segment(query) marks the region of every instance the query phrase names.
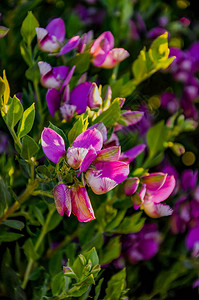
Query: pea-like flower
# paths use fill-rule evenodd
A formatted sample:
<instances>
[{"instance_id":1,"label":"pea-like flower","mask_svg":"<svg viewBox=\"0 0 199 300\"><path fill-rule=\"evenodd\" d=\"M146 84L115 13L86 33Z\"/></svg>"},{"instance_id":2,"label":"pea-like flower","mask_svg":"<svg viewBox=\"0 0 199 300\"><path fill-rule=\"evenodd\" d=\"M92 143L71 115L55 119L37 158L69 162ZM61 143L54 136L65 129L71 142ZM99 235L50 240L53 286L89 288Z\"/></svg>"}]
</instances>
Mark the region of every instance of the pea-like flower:
<instances>
[{"instance_id":1,"label":"pea-like flower","mask_svg":"<svg viewBox=\"0 0 199 300\"><path fill-rule=\"evenodd\" d=\"M83 183L79 187L76 179L69 192L67 185L63 186L62 183L57 185L54 190L55 201L58 208L58 212L63 215L65 213L69 216L71 210L67 203L71 203L72 207L72 211L78 218L81 221L87 222L94 218L94 213L84 185L86 184L91 187L94 193L98 194L102 194L107 192L126 179L129 173L129 166L128 162L120 161L120 146L115 146L103 149L102 150L103 144L107 138L107 133L106 128L103 123L97 123L76 137L71 147L65 150L65 144L64 140L60 135L50 128L45 128L42 133L41 142L43 150L48 159L57 164L62 156L66 160L68 165L73 169L74 178L79 178L80 174L83 174Z\"/></svg>"},{"instance_id":2,"label":"pea-like flower","mask_svg":"<svg viewBox=\"0 0 199 300\"><path fill-rule=\"evenodd\" d=\"M37 36L38 46L42 51L52 53L56 53L59 55L57 56L63 55L67 53L77 47L80 41L80 37L79 36L75 36L68 40L66 44L64 46L65 34L65 26L64 21L60 18L55 18L48 24L46 28L37 27L36 30Z\"/></svg>"},{"instance_id":3,"label":"pea-like flower","mask_svg":"<svg viewBox=\"0 0 199 300\"><path fill-rule=\"evenodd\" d=\"M128 178L125 184L125 193L132 196L132 199L135 209L138 209L139 207L144 210L147 215L154 218L171 215L173 211L168 205L160 203L167 199L170 195L174 189L175 185L175 180L174 176L162 173L152 173L148 175L143 175L140 179L136 177L132 178Z\"/></svg>"},{"instance_id":4,"label":"pea-like flower","mask_svg":"<svg viewBox=\"0 0 199 300\"><path fill-rule=\"evenodd\" d=\"M90 51L93 57L93 64L98 67L107 68L112 68L116 66L119 63L128 57L129 55L128 51L122 48L113 48L114 46L114 38L111 32L107 31L103 33L93 42Z\"/></svg>"}]
</instances>

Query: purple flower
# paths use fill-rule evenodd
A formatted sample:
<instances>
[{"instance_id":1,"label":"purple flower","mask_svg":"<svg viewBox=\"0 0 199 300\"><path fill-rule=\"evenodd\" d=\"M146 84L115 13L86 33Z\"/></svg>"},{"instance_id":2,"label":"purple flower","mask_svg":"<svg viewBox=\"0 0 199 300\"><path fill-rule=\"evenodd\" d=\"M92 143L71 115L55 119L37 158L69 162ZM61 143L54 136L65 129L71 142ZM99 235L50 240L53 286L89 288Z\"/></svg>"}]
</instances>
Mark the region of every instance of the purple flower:
<instances>
[{"instance_id":1,"label":"purple flower","mask_svg":"<svg viewBox=\"0 0 199 300\"><path fill-rule=\"evenodd\" d=\"M161 103L162 107L166 109L172 114L173 114L178 111L179 107L179 103L178 99L177 99L175 94L171 92L164 92L161 96Z\"/></svg>"},{"instance_id":2,"label":"purple flower","mask_svg":"<svg viewBox=\"0 0 199 300\"><path fill-rule=\"evenodd\" d=\"M167 30L161 27L156 27L152 29L148 32L148 37L152 39L155 39L166 32L168 33L168 37L169 35L169 34Z\"/></svg>"},{"instance_id":3,"label":"purple flower","mask_svg":"<svg viewBox=\"0 0 199 300\"><path fill-rule=\"evenodd\" d=\"M79 36L74 36L73 38L69 39L65 45L63 43L65 39L65 26L64 21L60 18L55 18L47 25L46 29L39 27L36 28L38 46L42 51L52 53L58 53L58 55L62 55L65 54L78 46L80 40Z\"/></svg>"},{"instance_id":4,"label":"purple flower","mask_svg":"<svg viewBox=\"0 0 199 300\"><path fill-rule=\"evenodd\" d=\"M90 52L93 57L93 64L96 66L104 68L112 68L125 59L129 56L129 52L122 48L113 48L114 46L114 38L111 32L107 30L107 32L102 33L93 43L91 47Z\"/></svg>"},{"instance_id":5,"label":"purple flower","mask_svg":"<svg viewBox=\"0 0 199 300\"><path fill-rule=\"evenodd\" d=\"M196 225L196 226L190 229L187 235L186 240L186 245L189 250L192 250L192 256L195 257L199 257L199 224Z\"/></svg>"},{"instance_id":6,"label":"purple flower","mask_svg":"<svg viewBox=\"0 0 199 300\"><path fill-rule=\"evenodd\" d=\"M158 233L157 225L154 223L150 224L145 224L141 230L137 233L133 233L123 236L122 241L122 254L128 261L132 263L136 263L143 260L148 260L152 258L158 251L160 246L161 236L159 232Z\"/></svg>"},{"instance_id":7,"label":"purple flower","mask_svg":"<svg viewBox=\"0 0 199 300\"><path fill-rule=\"evenodd\" d=\"M40 70L41 78L41 84L48 89L46 96L46 99L48 107L50 114L54 117L55 112L59 110L61 103L62 98L64 102L68 102L69 94L69 83L75 69L75 65L70 69L68 66L51 67L48 63L40 61L38 64ZM69 118L71 118L71 116L69 113Z\"/></svg>"}]
</instances>

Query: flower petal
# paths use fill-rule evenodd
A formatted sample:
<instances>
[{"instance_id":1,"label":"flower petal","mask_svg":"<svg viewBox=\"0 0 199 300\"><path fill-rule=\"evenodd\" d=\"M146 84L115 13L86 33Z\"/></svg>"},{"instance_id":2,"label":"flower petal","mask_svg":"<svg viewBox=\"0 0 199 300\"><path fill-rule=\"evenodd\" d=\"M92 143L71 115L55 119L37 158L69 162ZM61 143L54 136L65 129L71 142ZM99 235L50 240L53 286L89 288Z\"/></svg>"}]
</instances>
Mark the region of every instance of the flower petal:
<instances>
[{"instance_id":1,"label":"flower petal","mask_svg":"<svg viewBox=\"0 0 199 300\"><path fill-rule=\"evenodd\" d=\"M119 160L121 149L121 148L117 146L113 146L113 147L106 148L102 150L99 152L95 161L115 161Z\"/></svg>"},{"instance_id":2,"label":"flower petal","mask_svg":"<svg viewBox=\"0 0 199 300\"><path fill-rule=\"evenodd\" d=\"M68 122L70 122L71 121L74 114L76 110L76 106L65 103L60 107L60 110L63 118L64 119Z\"/></svg>"},{"instance_id":3,"label":"flower petal","mask_svg":"<svg viewBox=\"0 0 199 300\"><path fill-rule=\"evenodd\" d=\"M199 242L199 225L198 225L195 227L190 229L186 238L186 242L187 248L191 250L193 249L195 244L198 242Z\"/></svg>"},{"instance_id":4,"label":"flower petal","mask_svg":"<svg viewBox=\"0 0 199 300\"><path fill-rule=\"evenodd\" d=\"M80 114L84 113L86 111L87 105L87 99L89 91L90 88L92 83L90 82L83 82L85 83L81 83L74 88L71 92L70 97L70 104L75 105L77 108L77 113Z\"/></svg>"},{"instance_id":5,"label":"flower petal","mask_svg":"<svg viewBox=\"0 0 199 300\"><path fill-rule=\"evenodd\" d=\"M69 147L67 151L67 155L68 163L73 169L79 169L79 168L82 163L88 152L88 149L81 147Z\"/></svg>"},{"instance_id":6,"label":"flower petal","mask_svg":"<svg viewBox=\"0 0 199 300\"><path fill-rule=\"evenodd\" d=\"M129 196L135 193L138 187L139 183L139 179L138 177L134 177L132 178L128 178L125 183L124 186L124 188L125 194Z\"/></svg>"},{"instance_id":7,"label":"flower petal","mask_svg":"<svg viewBox=\"0 0 199 300\"><path fill-rule=\"evenodd\" d=\"M94 193L98 194L102 194L107 192L126 179L129 173L129 165L123 162L117 161L106 161L102 162L95 162L94 167L95 168L91 168L86 172L85 177L88 184L94 192Z\"/></svg>"},{"instance_id":8,"label":"flower petal","mask_svg":"<svg viewBox=\"0 0 199 300\"><path fill-rule=\"evenodd\" d=\"M121 160L129 163L134 160L137 156L145 150L146 146L145 144L142 144L138 145L127 151L121 154L120 159Z\"/></svg>"},{"instance_id":9,"label":"flower petal","mask_svg":"<svg viewBox=\"0 0 199 300\"><path fill-rule=\"evenodd\" d=\"M145 197L145 200L155 203L158 203L163 201L168 198L174 189L175 185L175 180L174 176L167 175L166 179L164 183L160 189L154 191L150 190L147 189L147 193Z\"/></svg>"},{"instance_id":10,"label":"flower petal","mask_svg":"<svg viewBox=\"0 0 199 300\"><path fill-rule=\"evenodd\" d=\"M88 129L80 134L74 141L73 143L73 147L79 147L89 149L91 145L94 149L95 149L97 153L100 151L103 145L103 139L102 135L100 131L94 128L95 129Z\"/></svg>"},{"instance_id":11,"label":"flower petal","mask_svg":"<svg viewBox=\"0 0 199 300\"><path fill-rule=\"evenodd\" d=\"M71 193L72 197L72 210L73 214L77 216L78 220L81 222L87 222L92 220L96 218L95 217L93 209L88 195L85 187L72 187Z\"/></svg>"},{"instance_id":12,"label":"flower petal","mask_svg":"<svg viewBox=\"0 0 199 300\"><path fill-rule=\"evenodd\" d=\"M88 95L88 100L87 104L91 109L94 108L100 107L101 104L102 106L102 99L100 95L99 90L96 84L96 83L93 82L91 85Z\"/></svg>"},{"instance_id":13,"label":"flower petal","mask_svg":"<svg viewBox=\"0 0 199 300\"><path fill-rule=\"evenodd\" d=\"M109 69L114 67L119 63L128 57L129 55L128 51L122 48L115 48L111 50L110 50L106 56L106 57L104 61L101 65L101 67Z\"/></svg>"},{"instance_id":14,"label":"flower petal","mask_svg":"<svg viewBox=\"0 0 199 300\"><path fill-rule=\"evenodd\" d=\"M153 218L158 218L160 217L172 215L173 211L170 206L165 204L159 203L155 203L147 201L144 201L143 205L142 203L142 207L147 215Z\"/></svg>"},{"instance_id":15,"label":"flower petal","mask_svg":"<svg viewBox=\"0 0 199 300\"><path fill-rule=\"evenodd\" d=\"M55 204L58 212L62 217L64 213L69 217L71 213L72 208L71 203L71 194L69 188L64 184L59 184L57 185L56 185L53 191L54 198L55 200Z\"/></svg>"},{"instance_id":16,"label":"flower petal","mask_svg":"<svg viewBox=\"0 0 199 300\"><path fill-rule=\"evenodd\" d=\"M152 173L148 175L143 175L141 178L142 182L146 184L147 188L147 190L155 191L161 188L164 184L167 177L167 174L165 174L160 172L158 173Z\"/></svg>"},{"instance_id":17,"label":"flower petal","mask_svg":"<svg viewBox=\"0 0 199 300\"><path fill-rule=\"evenodd\" d=\"M50 128L44 128L43 132L42 130L41 140L41 144L44 152L48 159L55 163L55 164L59 162L59 160L65 153L65 144L64 140L60 135Z\"/></svg>"},{"instance_id":18,"label":"flower petal","mask_svg":"<svg viewBox=\"0 0 199 300\"><path fill-rule=\"evenodd\" d=\"M64 21L60 18L56 18L54 19L47 25L46 29L50 35L52 35L56 37L56 38L59 42L63 42L65 38L65 26Z\"/></svg>"},{"instance_id":19,"label":"flower petal","mask_svg":"<svg viewBox=\"0 0 199 300\"><path fill-rule=\"evenodd\" d=\"M103 139L103 143L106 142L107 138L107 130L105 126L102 122L98 123L97 123L89 127L88 129L92 129L97 128L95 129L99 130L102 135Z\"/></svg>"},{"instance_id":20,"label":"flower petal","mask_svg":"<svg viewBox=\"0 0 199 300\"><path fill-rule=\"evenodd\" d=\"M81 40L79 36L75 36L73 37L67 41L67 42L61 49L58 55L56 56L60 56L65 54L76 48L79 44Z\"/></svg>"},{"instance_id":21,"label":"flower petal","mask_svg":"<svg viewBox=\"0 0 199 300\"><path fill-rule=\"evenodd\" d=\"M54 88L48 90L46 95L46 99L49 111L52 117L54 117L55 112L58 110L59 110L60 105L61 101L61 96L58 90Z\"/></svg>"},{"instance_id":22,"label":"flower petal","mask_svg":"<svg viewBox=\"0 0 199 300\"><path fill-rule=\"evenodd\" d=\"M93 161L94 161L97 155L97 154L94 148L91 146L88 150L88 152L82 162L80 166L79 173L78 172L77 177L79 176L81 172L85 172Z\"/></svg>"}]
</instances>

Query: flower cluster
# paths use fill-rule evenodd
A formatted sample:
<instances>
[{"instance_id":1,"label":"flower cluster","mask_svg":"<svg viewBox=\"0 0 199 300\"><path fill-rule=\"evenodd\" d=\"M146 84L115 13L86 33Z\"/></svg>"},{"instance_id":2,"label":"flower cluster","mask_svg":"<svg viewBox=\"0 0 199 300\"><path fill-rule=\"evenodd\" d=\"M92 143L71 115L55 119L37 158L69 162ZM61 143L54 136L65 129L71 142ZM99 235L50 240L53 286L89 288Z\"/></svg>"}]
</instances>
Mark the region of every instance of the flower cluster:
<instances>
[{"instance_id":1,"label":"flower cluster","mask_svg":"<svg viewBox=\"0 0 199 300\"><path fill-rule=\"evenodd\" d=\"M107 132L103 123L98 123L89 128L76 137L71 147L66 150L64 140L60 135L50 128L45 128L42 133L41 140L42 147L45 154L49 160L56 164L58 164L62 158L64 160L62 168L59 174L59 184L54 188L54 192L55 203L58 211L62 216L65 212L69 217L72 211L78 218L79 222L86 222L94 219L95 217L85 186L86 185L90 186L94 193L98 194L102 194L107 192L126 179L129 173L129 167L128 163L120 160L120 147L110 147L102 149L104 143L107 139ZM70 183L62 183L62 176L66 173L70 173L72 178ZM82 183L78 183L77 178L82 174Z\"/></svg>"}]
</instances>

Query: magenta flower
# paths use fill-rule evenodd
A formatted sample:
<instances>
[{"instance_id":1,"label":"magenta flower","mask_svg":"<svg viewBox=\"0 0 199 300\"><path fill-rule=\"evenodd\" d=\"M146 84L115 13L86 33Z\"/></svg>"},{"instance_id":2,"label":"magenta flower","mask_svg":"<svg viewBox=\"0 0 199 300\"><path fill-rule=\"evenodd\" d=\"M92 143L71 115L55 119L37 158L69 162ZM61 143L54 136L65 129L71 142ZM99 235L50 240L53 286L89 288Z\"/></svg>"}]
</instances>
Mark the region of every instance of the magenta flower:
<instances>
[{"instance_id":1,"label":"magenta flower","mask_svg":"<svg viewBox=\"0 0 199 300\"><path fill-rule=\"evenodd\" d=\"M129 173L129 166L127 162L119 161L120 157L120 147L111 147L102 149L103 145L107 138L106 127L101 123L97 123L76 137L71 147L70 146L66 152L63 138L53 130L49 128L45 128L42 133L41 140L41 144L44 152L48 159L57 164L62 156L67 166L72 168L73 176L82 174L83 183L81 187L77 185L77 179L75 179L75 185L72 184L69 194L69 188L64 184L60 183L55 187L54 192L55 201L58 212L62 215L65 213L69 216L71 211L76 215L81 222L86 222L95 218L89 198L87 194L86 189L83 185L88 184L95 194L102 194L107 192L126 179ZM71 198L71 202L72 208L70 208L70 196Z\"/></svg>"},{"instance_id":2,"label":"magenta flower","mask_svg":"<svg viewBox=\"0 0 199 300\"><path fill-rule=\"evenodd\" d=\"M112 68L116 66L119 63L128 57L129 55L128 51L122 48L113 48L114 46L114 38L111 32L107 30L107 32L102 33L93 43L91 47L90 52L92 54L93 58L93 64L98 67L107 68Z\"/></svg>"},{"instance_id":3,"label":"magenta flower","mask_svg":"<svg viewBox=\"0 0 199 300\"><path fill-rule=\"evenodd\" d=\"M79 36L74 36L73 38L69 39L65 45L63 43L65 39L65 26L64 21L60 18L55 18L47 25L46 29L39 27L36 28L38 46L42 51L52 53L58 53L58 55L62 55L67 53L78 46L80 40Z\"/></svg>"},{"instance_id":4,"label":"magenta flower","mask_svg":"<svg viewBox=\"0 0 199 300\"><path fill-rule=\"evenodd\" d=\"M64 213L69 217L72 211L72 213L77 216L78 220L81 222L87 222L91 220L95 219L94 213L92 208L91 203L89 198L85 187L74 186L70 189L64 184L59 184L57 185L56 185L53 191L55 202L55 203L58 213L63 217Z\"/></svg>"},{"instance_id":5,"label":"magenta flower","mask_svg":"<svg viewBox=\"0 0 199 300\"><path fill-rule=\"evenodd\" d=\"M167 205L160 203L169 197L173 190L175 186L175 180L174 176L171 176L167 174L161 173L153 173L148 175L143 175L140 179L136 177L132 178L128 178L125 184L125 193L128 195L132 195L132 200L134 204L134 209L138 209L139 207L145 211L145 213L151 217L156 218L164 216L172 215L172 209ZM142 184L139 191L135 192L136 188L138 188L138 183Z\"/></svg>"}]
</instances>

